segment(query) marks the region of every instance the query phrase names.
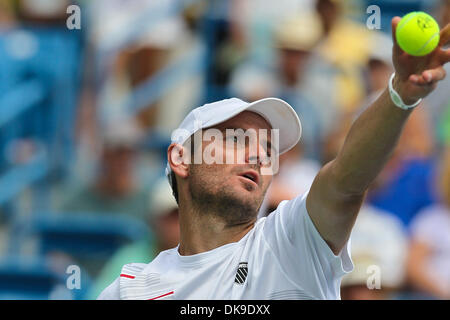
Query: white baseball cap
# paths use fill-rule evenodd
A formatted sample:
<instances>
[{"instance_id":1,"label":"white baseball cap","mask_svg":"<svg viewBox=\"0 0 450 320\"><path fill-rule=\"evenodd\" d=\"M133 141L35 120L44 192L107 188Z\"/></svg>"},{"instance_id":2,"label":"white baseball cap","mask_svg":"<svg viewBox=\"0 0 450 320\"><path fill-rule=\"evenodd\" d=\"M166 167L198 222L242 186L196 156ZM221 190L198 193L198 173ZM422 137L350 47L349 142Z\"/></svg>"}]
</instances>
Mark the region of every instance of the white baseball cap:
<instances>
[{"instance_id":1,"label":"white baseball cap","mask_svg":"<svg viewBox=\"0 0 450 320\"><path fill-rule=\"evenodd\" d=\"M171 143L176 143L182 145L196 132L201 129L208 128L217 125L230 119L244 111L249 111L254 112L260 115L275 129L279 129L279 143L278 150L280 155L288 151L292 148L299 142L302 131L301 123L294 109L286 102L277 98L265 98L249 103L237 98L231 98L204 105L193 110L187 115L180 125L178 129L173 132L171 139ZM170 177L171 169L168 161L166 169L166 175L168 176L169 182L172 185Z\"/></svg>"},{"instance_id":2,"label":"white baseball cap","mask_svg":"<svg viewBox=\"0 0 450 320\"><path fill-rule=\"evenodd\" d=\"M302 126L296 112L287 102L277 98L266 98L249 103L237 98L232 98L206 104L191 111L181 123L179 127L173 133L171 139L171 143L177 143L182 145L198 130L212 127L230 119L244 111L251 111L256 113L263 117L272 127L272 129L278 129L280 138L278 151L279 155L283 154L293 148L299 141L302 134ZM166 174L172 186L170 175L171 171L169 163L167 161Z\"/></svg>"}]
</instances>

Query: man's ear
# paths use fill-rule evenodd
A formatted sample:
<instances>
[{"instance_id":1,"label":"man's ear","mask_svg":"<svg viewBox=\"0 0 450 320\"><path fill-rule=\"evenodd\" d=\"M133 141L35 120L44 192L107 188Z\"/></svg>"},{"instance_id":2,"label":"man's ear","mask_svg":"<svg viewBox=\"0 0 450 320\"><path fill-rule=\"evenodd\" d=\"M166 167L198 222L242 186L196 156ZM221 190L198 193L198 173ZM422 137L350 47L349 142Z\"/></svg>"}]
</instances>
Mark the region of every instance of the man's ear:
<instances>
[{"instance_id":1,"label":"man's ear","mask_svg":"<svg viewBox=\"0 0 450 320\"><path fill-rule=\"evenodd\" d=\"M167 153L168 161L172 171L178 176L183 177L188 177L189 162L190 160L186 153L187 150L181 145L173 143L169 147Z\"/></svg>"}]
</instances>

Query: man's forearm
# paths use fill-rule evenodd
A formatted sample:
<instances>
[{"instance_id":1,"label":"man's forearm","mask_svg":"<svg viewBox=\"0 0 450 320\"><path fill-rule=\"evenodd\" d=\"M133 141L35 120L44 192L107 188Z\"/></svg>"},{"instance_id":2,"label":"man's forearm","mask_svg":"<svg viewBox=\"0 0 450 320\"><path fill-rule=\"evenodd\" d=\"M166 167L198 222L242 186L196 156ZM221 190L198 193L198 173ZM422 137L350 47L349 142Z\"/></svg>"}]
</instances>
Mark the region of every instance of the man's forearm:
<instances>
[{"instance_id":1,"label":"man's forearm","mask_svg":"<svg viewBox=\"0 0 450 320\"><path fill-rule=\"evenodd\" d=\"M390 97L387 88L380 97L368 108L359 116L352 126L341 150L332 164L332 171L337 190L344 195L352 195L363 194L371 183L379 173L389 158L397 143L404 125L412 111L410 110L406 111L395 106Z\"/></svg>"}]
</instances>

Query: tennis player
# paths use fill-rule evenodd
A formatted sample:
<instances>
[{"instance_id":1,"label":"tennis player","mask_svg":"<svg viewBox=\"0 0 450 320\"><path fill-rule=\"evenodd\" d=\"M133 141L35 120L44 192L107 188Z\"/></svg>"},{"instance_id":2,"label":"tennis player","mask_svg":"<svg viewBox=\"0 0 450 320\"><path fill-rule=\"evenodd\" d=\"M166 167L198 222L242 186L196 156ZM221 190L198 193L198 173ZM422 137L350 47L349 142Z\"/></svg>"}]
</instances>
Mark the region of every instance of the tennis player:
<instances>
[{"instance_id":1,"label":"tennis player","mask_svg":"<svg viewBox=\"0 0 450 320\"><path fill-rule=\"evenodd\" d=\"M135 263L125 265L117 279L100 294L100 299L340 299L340 278L354 268L349 253L349 238L367 189L389 158L408 118L424 97L430 94L445 76L443 65L450 61L450 50L444 48L450 40L450 24L442 29L440 43L437 49L426 57L412 57L400 50L395 40L395 30L400 18L392 19L394 72L385 91L354 123L339 154L321 169L308 192L289 201L283 201L268 217L257 219L257 214L276 168L277 157L297 144L301 134L301 124L295 112L286 102L271 97L248 104L238 99L230 99L208 104L194 110L187 116L173 136L168 152L167 174L179 207L180 229L180 244L175 248L164 251L148 264ZM244 153L243 161L239 161L239 150ZM253 133L242 139L242 133Z\"/></svg>"}]
</instances>

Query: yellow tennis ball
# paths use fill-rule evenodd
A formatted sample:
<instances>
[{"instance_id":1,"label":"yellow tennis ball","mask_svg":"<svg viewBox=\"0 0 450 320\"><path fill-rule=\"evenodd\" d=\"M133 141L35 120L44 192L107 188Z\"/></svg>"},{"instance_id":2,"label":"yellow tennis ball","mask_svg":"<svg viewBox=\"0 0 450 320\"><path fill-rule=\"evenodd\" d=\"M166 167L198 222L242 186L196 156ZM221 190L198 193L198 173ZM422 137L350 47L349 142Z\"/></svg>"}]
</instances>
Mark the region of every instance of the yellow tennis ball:
<instances>
[{"instance_id":1,"label":"yellow tennis ball","mask_svg":"<svg viewBox=\"0 0 450 320\"><path fill-rule=\"evenodd\" d=\"M426 13L418 11L420 12L412 12L405 15L399 23L396 30L396 40L402 50L413 56L424 56L432 52L438 45L440 38L440 31L439 26L433 17Z\"/></svg>"}]
</instances>

